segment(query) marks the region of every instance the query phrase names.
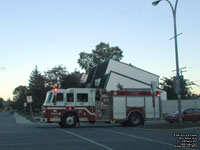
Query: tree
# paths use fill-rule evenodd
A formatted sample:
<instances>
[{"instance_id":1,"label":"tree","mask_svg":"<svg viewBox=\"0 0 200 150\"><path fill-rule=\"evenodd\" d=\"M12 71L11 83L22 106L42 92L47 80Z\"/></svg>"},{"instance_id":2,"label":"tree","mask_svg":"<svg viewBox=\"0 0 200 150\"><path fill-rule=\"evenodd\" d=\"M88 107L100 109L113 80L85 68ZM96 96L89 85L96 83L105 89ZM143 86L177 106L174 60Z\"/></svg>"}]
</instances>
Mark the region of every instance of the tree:
<instances>
[{"instance_id":1,"label":"tree","mask_svg":"<svg viewBox=\"0 0 200 150\"><path fill-rule=\"evenodd\" d=\"M79 88L84 86L80 83L80 78L81 74L80 72L75 70L75 71L64 76L62 81L61 84L61 88L67 89L68 88Z\"/></svg>"},{"instance_id":2,"label":"tree","mask_svg":"<svg viewBox=\"0 0 200 150\"><path fill-rule=\"evenodd\" d=\"M84 69L85 69L86 73L88 73L89 69L95 66L95 64L93 62L93 54L82 52L79 54L80 56L79 60L78 58L78 63L81 68Z\"/></svg>"},{"instance_id":3,"label":"tree","mask_svg":"<svg viewBox=\"0 0 200 150\"><path fill-rule=\"evenodd\" d=\"M112 47L108 44L101 42L101 43L97 45L95 50L92 50L92 53L88 53L82 52L79 54L80 58L78 59L78 63L81 68L85 70L87 74L89 70L92 66L93 67L99 63L100 63L106 60L107 59L113 59L117 61L119 61L121 60L123 56L123 52L118 46Z\"/></svg>"},{"instance_id":4,"label":"tree","mask_svg":"<svg viewBox=\"0 0 200 150\"><path fill-rule=\"evenodd\" d=\"M124 89L124 85L123 85L119 83L118 83L116 87L117 87L117 90L123 90Z\"/></svg>"},{"instance_id":5,"label":"tree","mask_svg":"<svg viewBox=\"0 0 200 150\"><path fill-rule=\"evenodd\" d=\"M3 105L4 99L0 97L0 108L3 109Z\"/></svg>"},{"instance_id":6,"label":"tree","mask_svg":"<svg viewBox=\"0 0 200 150\"><path fill-rule=\"evenodd\" d=\"M19 86L14 89L13 96L14 94L13 101L14 101L13 108L14 106L13 110L14 109L22 110L24 105L24 102L26 102L26 98L28 89L26 86L19 85L21 86Z\"/></svg>"},{"instance_id":7,"label":"tree","mask_svg":"<svg viewBox=\"0 0 200 150\"><path fill-rule=\"evenodd\" d=\"M59 87L59 88L61 87L61 83L68 73L66 69L66 67L62 67L62 65L59 65L55 67L50 70L49 69L46 73L45 71L46 85L45 83L46 87L51 88Z\"/></svg>"},{"instance_id":8,"label":"tree","mask_svg":"<svg viewBox=\"0 0 200 150\"><path fill-rule=\"evenodd\" d=\"M28 95L31 95L33 99L33 109L40 109L42 105L43 104L45 99L46 93L48 90L45 86L45 78L38 70L37 66L35 66L35 68L31 73L29 80L29 86Z\"/></svg>"},{"instance_id":9,"label":"tree","mask_svg":"<svg viewBox=\"0 0 200 150\"><path fill-rule=\"evenodd\" d=\"M164 81L160 83L162 89L167 92L167 99L177 99L177 95L174 92L174 85L172 76L171 78L170 78L164 77L160 80ZM183 91L181 95L182 100L183 99L187 99L192 98L192 94L193 95L191 91L192 87L190 86L194 85L194 83L186 79L184 79L184 86Z\"/></svg>"}]
</instances>

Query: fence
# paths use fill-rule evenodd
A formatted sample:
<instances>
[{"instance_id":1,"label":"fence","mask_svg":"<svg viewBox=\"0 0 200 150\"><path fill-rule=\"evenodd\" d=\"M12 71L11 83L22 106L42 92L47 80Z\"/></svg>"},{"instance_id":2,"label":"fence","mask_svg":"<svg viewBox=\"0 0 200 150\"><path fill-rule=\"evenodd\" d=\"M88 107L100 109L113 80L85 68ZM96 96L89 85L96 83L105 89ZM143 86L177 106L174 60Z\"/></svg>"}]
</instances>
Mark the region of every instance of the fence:
<instances>
[{"instance_id":1,"label":"fence","mask_svg":"<svg viewBox=\"0 0 200 150\"><path fill-rule=\"evenodd\" d=\"M161 108L162 108L161 110L162 116L166 116L164 115L174 112L178 110L178 101L176 100L168 100L164 101L161 101ZM186 108L190 108L195 107L200 108L200 99L193 99L191 100L181 100L181 107L182 109Z\"/></svg>"}]
</instances>

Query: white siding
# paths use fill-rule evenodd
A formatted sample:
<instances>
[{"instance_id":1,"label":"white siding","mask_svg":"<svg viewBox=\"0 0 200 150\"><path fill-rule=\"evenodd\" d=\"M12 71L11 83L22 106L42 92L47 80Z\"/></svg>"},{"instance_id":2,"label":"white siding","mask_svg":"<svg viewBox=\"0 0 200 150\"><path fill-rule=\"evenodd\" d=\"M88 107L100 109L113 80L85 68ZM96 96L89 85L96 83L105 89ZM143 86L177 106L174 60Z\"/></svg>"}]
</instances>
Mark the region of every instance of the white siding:
<instances>
[{"instance_id":1,"label":"white siding","mask_svg":"<svg viewBox=\"0 0 200 150\"><path fill-rule=\"evenodd\" d=\"M177 100L168 100L166 101L162 101L162 111L163 115L170 113L172 113L178 110L178 104ZM195 107L199 107L200 109L200 100L181 100L181 105L182 109L187 108Z\"/></svg>"},{"instance_id":2,"label":"white siding","mask_svg":"<svg viewBox=\"0 0 200 150\"><path fill-rule=\"evenodd\" d=\"M144 82L150 84L152 80L153 81L156 81L158 84L159 80L159 76L157 76L148 72L142 70L134 67L129 66L125 64L115 61L111 59L110 59L105 75L106 74L110 73L110 71L113 71L127 76Z\"/></svg>"},{"instance_id":3,"label":"white siding","mask_svg":"<svg viewBox=\"0 0 200 150\"><path fill-rule=\"evenodd\" d=\"M160 90L161 94L161 100L167 100L167 92L162 90Z\"/></svg>"},{"instance_id":4,"label":"white siding","mask_svg":"<svg viewBox=\"0 0 200 150\"><path fill-rule=\"evenodd\" d=\"M144 84L137 81L131 80L133 79L126 78L117 74L113 73L111 73L110 76L109 80L106 87L107 90L117 90L117 86L119 82L122 86L123 84L123 88L150 88L149 86Z\"/></svg>"}]
</instances>

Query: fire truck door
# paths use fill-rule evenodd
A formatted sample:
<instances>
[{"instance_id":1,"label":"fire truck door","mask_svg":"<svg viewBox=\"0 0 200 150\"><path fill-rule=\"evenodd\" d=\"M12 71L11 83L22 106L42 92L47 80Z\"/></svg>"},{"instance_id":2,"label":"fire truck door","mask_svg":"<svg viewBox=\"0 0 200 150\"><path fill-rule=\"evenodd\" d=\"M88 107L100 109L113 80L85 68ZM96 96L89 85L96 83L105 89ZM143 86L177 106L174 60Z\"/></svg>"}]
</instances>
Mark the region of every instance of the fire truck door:
<instances>
[{"instance_id":1,"label":"fire truck door","mask_svg":"<svg viewBox=\"0 0 200 150\"><path fill-rule=\"evenodd\" d=\"M55 94L54 97L53 101L53 105L62 106L64 105L64 94L63 93L59 93L59 92Z\"/></svg>"},{"instance_id":2,"label":"fire truck door","mask_svg":"<svg viewBox=\"0 0 200 150\"><path fill-rule=\"evenodd\" d=\"M74 95L74 93L67 93L66 96L66 100L65 105L68 106L75 106Z\"/></svg>"}]
</instances>

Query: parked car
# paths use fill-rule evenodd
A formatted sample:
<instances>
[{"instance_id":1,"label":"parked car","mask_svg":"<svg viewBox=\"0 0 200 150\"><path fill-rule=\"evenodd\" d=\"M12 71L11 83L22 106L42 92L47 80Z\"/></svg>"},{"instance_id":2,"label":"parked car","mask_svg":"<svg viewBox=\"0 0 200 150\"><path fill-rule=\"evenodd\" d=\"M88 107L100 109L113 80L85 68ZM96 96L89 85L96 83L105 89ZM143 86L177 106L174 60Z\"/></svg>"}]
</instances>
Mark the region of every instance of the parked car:
<instances>
[{"instance_id":1,"label":"parked car","mask_svg":"<svg viewBox=\"0 0 200 150\"><path fill-rule=\"evenodd\" d=\"M195 122L200 121L200 108L189 108L185 109L182 109L182 117L183 121L190 121ZM179 121L178 120L178 113L179 115L178 111L175 112L170 114L165 117L165 120L171 123Z\"/></svg>"}]
</instances>

